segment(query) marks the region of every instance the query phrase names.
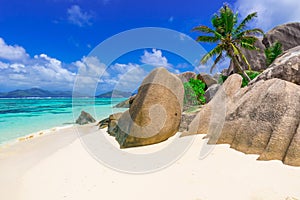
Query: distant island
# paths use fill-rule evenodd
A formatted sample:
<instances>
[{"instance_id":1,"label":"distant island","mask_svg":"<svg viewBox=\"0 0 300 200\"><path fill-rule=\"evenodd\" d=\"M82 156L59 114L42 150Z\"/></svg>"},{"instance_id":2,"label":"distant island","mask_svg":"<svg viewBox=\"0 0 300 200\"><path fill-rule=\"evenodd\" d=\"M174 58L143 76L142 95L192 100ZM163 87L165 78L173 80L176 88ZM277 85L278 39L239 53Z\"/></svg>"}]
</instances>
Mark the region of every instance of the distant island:
<instances>
[{"instance_id":1,"label":"distant island","mask_svg":"<svg viewBox=\"0 0 300 200\"><path fill-rule=\"evenodd\" d=\"M37 88L32 88L30 89L20 90L16 90L5 93L0 93L0 98L18 98L35 97L72 97L72 92L70 91L50 91Z\"/></svg>"},{"instance_id":2,"label":"distant island","mask_svg":"<svg viewBox=\"0 0 300 200\"><path fill-rule=\"evenodd\" d=\"M32 88L30 89L26 89L22 90L20 89L7 92L0 93L0 98L32 98L36 97L40 98L51 97L59 97L63 98L72 97L73 92L71 91L53 91L45 90L38 88ZM98 95L94 96L97 98L126 98L130 97L132 93L131 92L127 92L115 90ZM76 97L85 97L85 95L76 94Z\"/></svg>"},{"instance_id":3,"label":"distant island","mask_svg":"<svg viewBox=\"0 0 300 200\"><path fill-rule=\"evenodd\" d=\"M133 95L132 94L131 92L120 91L118 90L113 90L115 91L110 91L96 96L96 98L128 98Z\"/></svg>"}]
</instances>

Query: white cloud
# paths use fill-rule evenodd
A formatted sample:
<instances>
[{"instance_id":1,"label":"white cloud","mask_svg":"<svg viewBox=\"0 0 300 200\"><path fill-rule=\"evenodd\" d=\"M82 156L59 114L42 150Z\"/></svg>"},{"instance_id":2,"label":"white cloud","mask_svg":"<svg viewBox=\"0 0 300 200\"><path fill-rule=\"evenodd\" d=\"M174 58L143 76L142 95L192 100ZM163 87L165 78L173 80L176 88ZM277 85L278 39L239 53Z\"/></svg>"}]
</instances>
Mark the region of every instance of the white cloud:
<instances>
[{"instance_id":1,"label":"white cloud","mask_svg":"<svg viewBox=\"0 0 300 200\"><path fill-rule=\"evenodd\" d=\"M99 83L106 83L107 80L110 80L110 76L107 70L107 68L105 64L101 62L98 58L94 56L89 56L91 57L84 57L79 61L74 62L73 65L75 65L78 69L78 73L77 75L74 89L78 92L83 94L94 95L96 90Z\"/></svg>"},{"instance_id":2,"label":"white cloud","mask_svg":"<svg viewBox=\"0 0 300 200\"><path fill-rule=\"evenodd\" d=\"M19 73L23 72L21 73L26 73L25 66L23 64L17 63L13 63L15 64L11 64L10 67L11 69L12 67L13 72Z\"/></svg>"},{"instance_id":3,"label":"white cloud","mask_svg":"<svg viewBox=\"0 0 300 200\"><path fill-rule=\"evenodd\" d=\"M5 63L0 61L0 70L3 69L7 69L9 66L9 64Z\"/></svg>"},{"instance_id":4,"label":"white cloud","mask_svg":"<svg viewBox=\"0 0 300 200\"><path fill-rule=\"evenodd\" d=\"M105 64L100 62L100 60L96 57L84 57L80 60L82 61L77 61L74 63L73 64L79 68L78 73L80 76L99 77L105 77L109 76L109 75L106 69L107 69L106 65Z\"/></svg>"},{"instance_id":5,"label":"white cloud","mask_svg":"<svg viewBox=\"0 0 300 200\"><path fill-rule=\"evenodd\" d=\"M39 76L39 80L45 80L50 82L71 83L74 81L75 73L73 73L62 67L62 62L54 58L49 57L45 54L42 54L38 56L35 56L35 64L29 67L30 70L35 70L30 72L32 73L30 74L36 74L34 75Z\"/></svg>"},{"instance_id":6,"label":"white cloud","mask_svg":"<svg viewBox=\"0 0 300 200\"><path fill-rule=\"evenodd\" d=\"M14 56L10 57L0 58L0 85L2 86L2 90L24 89L26 88L37 87L50 90L73 90L75 79L78 87L76 88L78 92L83 92L87 94L94 94L97 88L98 84L100 84L99 90L104 91L115 89L134 92L138 88L146 75L155 67L166 67L170 72L179 73L178 69L168 62L168 59L163 54L161 50L144 51L144 53L141 57L141 64L128 63L128 64L117 63L109 67L109 68L96 57L83 57L82 59L70 64L66 64L57 59L45 54L35 55L34 57L30 57L26 52L24 48L16 45L12 46L5 44L4 40L0 38L3 44L8 47L8 51L16 50L21 50L24 59L18 59ZM72 71L78 70L79 77ZM74 69L71 71L68 69Z\"/></svg>"},{"instance_id":7,"label":"white cloud","mask_svg":"<svg viewBox=\"0 0 300 200\"><path fill-rule=\"evenodd\" d=\"M236 8L243 18L249 14L253 12L258 12L258 18L250 25L261 28L265 31L267 31L273 28L278 25L290 22L300 21L300 0L285 0L281 1L275 0L238 0L235 4Z\"/></svg>"},{"instance_id":8,"label":"white cloud","mask_svg":"<svg viewBox=\"0 0 300 200\"><path fill-rule=\"evenodd\" d=\"M42 54L29 60L27 64L19 63L5 63L6 68L0 68L0 84L5 88L17 89L22 88L28 88L38 86L41 88L52 90L71 90L72 88L75 77L76 74L71 72L66 69L62 67L62 63L56 59L48 56L44 54Z\"/></svg>"},{"instance_id":9,"label":"white cloud","mask_svg":"<svg viewBox=\"0 0 300 200\"><path fill-rule=\"evenodd\" d=\"M179 69L186 69L191 66L187 63L180 63L176 65L176 68Z\"/></svg>"},{"instance_id":10,"label":"white cloud","mask_svg":"<svg viewBox=\"0 0 300 200\"><path fill-rule=\"evenodd\" d=\"M166 57L162 55L162 51L160 50L152 49L152 52L144 51L144 55L141 56L141 62L144 64L149 65L155 67L164 67L169 71L173 73L178 74L180 73L180 71L170 63L169 63L167 58Z\"/></svg>"},{"instance_id":11,"label":"white cloud","mask_svg":"<svg viewBox=\"0 0 300 200\"><path fill-rule=\"evenodd\" d=\"M69 22L76 25L80 27L82 27L86 25L92 25L91 21L92 17L92 14L90 12L86 12L82 11L82 9L77 5L73 5L67 10L68 18Z\"/></svg>"},{"instance_id":12,"label":"white cloud","mask_svg":"<svg viewBox=\"0 0 300 200\"><path fill-rule=\"evenodd\" d=\"M131 69L126 72L127 73L122 73L118 74L117 79L118 80L116 84L115 85L114 89L124 91L134 92L141 84L141 83L144 79L148 73L148 72L138 65L136 65L133 67L130 63L128 67L129 68Z\"/></svg>"},{"instance_id":13,"label":"white cloud","mask_svg":"<svg viewBox=\"0 0 300 200\"><path fill-rule=\"evenodd\" d=\"M125 91L133 92L134 91L138 88L145 77L148 73L143 67L137 64L130 63L126 64L123 64L117 63L113 65L111 65L108 69L109 73L108 74L110 75L101 78L99 82L100 84L98 89L101 90L106 89L106 90L110 88L111 89Z\"/></svg>"},{"instance_id":14,"label":"white cloud","mask_svg":"<svg viewBox=\"0 0 300 200\"><path fill-rule=\"evenodd\" d=\"M9 89L28 88L38 86L42 88L53 90L60 90L64 89L68 90L72 89L73 83L75 78L75 74L64 68L62 62L45 54L36 55L32 58L27 54L24 48L16 45L15 46L7 45L1 37L0 42L4 48L1 49L1 55L7 55L0 57L0 85L2 86L2 90L5 88Z\"/></svg>"},{"instance_id":15,"label":"white cloud","mask_svg":"<svg viewBox=\"0 0 300 200\"><path fill-rule=\"evenodd\" d=\"M157 67L169 67L170 65L166 57L162 56L162 51L160 50L152 49L152 53L147 51L145 51L143 56L141 58L141 62L144 64L151 65Z\"/></svg>"},{"instance_id":16,"label":"white cloud","mask_svg":"<svg viewBox=\"0 0 300 200\"><path fill-rule=\"evenodd\" d=\"M132 63L125 64L121 63L117 63L112 65L107 68L107 76L102 76L98 81L99 84L97 90L99 91L96 93L103 93L103 91L114 90L126 91L130 92L134 92L140 85L149 72L149 69L145 68L141 65Z\"/></svg>"},{"instance_id":17,"label":"white cloud","mask_svg":"<svg viewBox=\"0 0 300 200\"><path fill-rule=\"evenodd\" d=\"M130 63L128 64L123 64L117 63L115 64L111 66L110 65L110 69L115 71L115 72L119 74L123 74L127 73L127 72L139 67L139 65Z\"/></svg>"},{"instance_id":18,"label":"white cloud","mask_svg":"<svg viewBox=\"0 0 300 200\"><path fill-rule=\"evenodd\" d=\"M15 46L7 45L3 39L1 37L0 40L0 59L13 60L24 60L28 58L29 56L26 52L24 48L16 45Z\"/></svg>"}]
</instances>

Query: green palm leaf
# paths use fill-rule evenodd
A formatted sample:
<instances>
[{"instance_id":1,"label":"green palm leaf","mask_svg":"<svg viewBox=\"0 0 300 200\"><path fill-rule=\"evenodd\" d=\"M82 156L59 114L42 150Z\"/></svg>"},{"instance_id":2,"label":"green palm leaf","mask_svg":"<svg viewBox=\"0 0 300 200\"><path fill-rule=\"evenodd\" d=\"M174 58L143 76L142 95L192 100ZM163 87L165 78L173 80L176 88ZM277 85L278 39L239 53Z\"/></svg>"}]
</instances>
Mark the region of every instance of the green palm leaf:
<instances>
[{"instance_id":1,"label":"green palm leaf","mask_svg":"<svg viewBox=\"0 0 300 200\"><path fill-rule=\"evenodd\" d=\"M192 31L197 31L205 33L213 33L216 37L220 39L221 37L222 39L222 35L216 31L211 29L212 28L210 28L206 26L198 26L194 28L193 27Z\"/></svg>"},{"instance_id":2,"label":"green palm leaf","mask_svg":"<svg viewBox=\"0 0 300 200\"><path fill-rule=\"evenodd\" d=\"M209 59L214 56L218 54L222 53L222 47L219 45L213 49L205 55L203 57L201 60L201 64L206 64Z\"/></svg>"},{"instance_id":3,"label":"green palm leaf","mask_svg":"<svg viewBox=\"0 0 300 200\"><path fill-rule=\"evenodd\" d=\"M239 38L240 38L247 35L264 35L264 34L263 30L256 28L255 29L251 29L247 30L244 31L234 35L234 37Z\"/></svg>"},{"instance_id":4,"label":"green palm leaf","mask_svg":"<svg viewBox=\"0 0 300 200\"><path fill-rule=\"evenodd\" d=\"M209 36L198 36L196 40L196 41L201 42L217 42L219 39L217 37Z\"/></svg>"},{"instance_id":5,"label":"green palm leaf","mask_svg":"<svg viewBox=\"0 0 300 200\"><path fill-rule=\"evenodd\" d=\"M233 32L238 33L243 30L246 26L248 22L249 22L255 17L257 17L257 12L253 12L255 13L252 13L246 16L246 17L235 30L235 31Z\"/></svg>"}]
</instances>

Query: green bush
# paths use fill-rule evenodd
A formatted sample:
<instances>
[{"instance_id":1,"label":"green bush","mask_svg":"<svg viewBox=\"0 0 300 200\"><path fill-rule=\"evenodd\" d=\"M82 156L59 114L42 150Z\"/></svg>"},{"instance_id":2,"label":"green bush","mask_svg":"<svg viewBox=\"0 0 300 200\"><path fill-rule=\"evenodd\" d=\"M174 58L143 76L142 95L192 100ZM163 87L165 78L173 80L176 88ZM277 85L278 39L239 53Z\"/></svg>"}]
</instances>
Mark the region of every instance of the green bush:
<instances>
[{"instance_id":1,"label":"green bush","mask_svg":"<svg viewBox=\"0 0 300 200\"><path fill-rule=\"evenodd\" d=\"M270 66L277 57L283 52L282 49L282 44L277 41L274 43L269 47L265 49L266 62L267 66Z\"/></svg>"},{"instance_id":2,"label":"green bush","mask_svg":"<svg viewBox=\"0 0 300 200\"><path fill-rule=\"evenodd\" d=\"M218 83L221 84L225 82L225 80L229 77L224 75L222 73L219 77Z\"/></svg>"},{"instance_id":3,"label":"green bush","mask_svg":"<svg viewBox=\"0 0 300 200\"><path fill-rule=\"evenodd\" d=\"M252 80L257 77L260 73L261 72L247 70L245 71L247 75L248 75L251 80ZM244 87L248 85L249 81L240 73L239 73L243 78L242 83L242 87ZM219 79L219 83L221 83L221 84L229 77L227 76L221 75Z\"/></svg>"},{"instance_id":4,"label":"green bush","mask_svg":"<svg viewBox=\"0 0 300 200\"><path fill-rule=\"evenodd\" d=\"M255 71L251 71L247 70L245 71L247 75L248 75L251 80L252 80L260 74L260 72ZM248 85L249 81L244 77L243 76L241 73L240 76L241 74L243 78L242 83L242 87L244 87Z\"/></svg>"},{"instance_id":5,"label":"green bush","mask_svg":"<svg viewBox=\"0 0 300 200\"><path fill-rule=\"evenodd\" d=\"M189 81L189 82L184 83L184 88L185 92L184 99L184 104L193 104L191 105L205 104L206 102L206 100L204 96L205 92L205 90L204 90L206 86L201 80L191 78Z\"/></svg>"}]
</instances>

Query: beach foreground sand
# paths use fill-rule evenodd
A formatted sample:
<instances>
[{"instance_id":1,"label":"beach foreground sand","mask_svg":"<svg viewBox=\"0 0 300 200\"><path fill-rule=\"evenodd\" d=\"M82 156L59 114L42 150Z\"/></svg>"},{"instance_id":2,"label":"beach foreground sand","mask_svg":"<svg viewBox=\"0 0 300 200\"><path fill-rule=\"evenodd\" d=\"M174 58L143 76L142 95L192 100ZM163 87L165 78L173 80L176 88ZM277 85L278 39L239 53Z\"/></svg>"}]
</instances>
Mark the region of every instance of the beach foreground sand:
<instances>
[{"instance_id":1,"label":"beach foreground sand","mask_svg":"<svg viewBox=\"0 0 300 200\"><path fill-rule=\"evenodd\" d=\"M54 131L52 133L8 146L0 148L0 200L69 200L130 199L142 199L203 200L236 199L271 200L300 199L300 168L283 165L280 161L256 161L257 155L246 155L229 148L229 145L217 145L211 153L203 160L199 160L199 150L204 141L201 135L197 135L192 145L184 155L172 165L157 172L137 175L119 172L102 165L87 152L73 127ZM86 125L78 128L87 134L106 134L104 130L99 131L95 125ZM154 146L129 149L125 151L144 153L151 149L161 148L166 144L162 143ZM108 137L113 144L113 138Z\"/></svg>"}]
</instances>

